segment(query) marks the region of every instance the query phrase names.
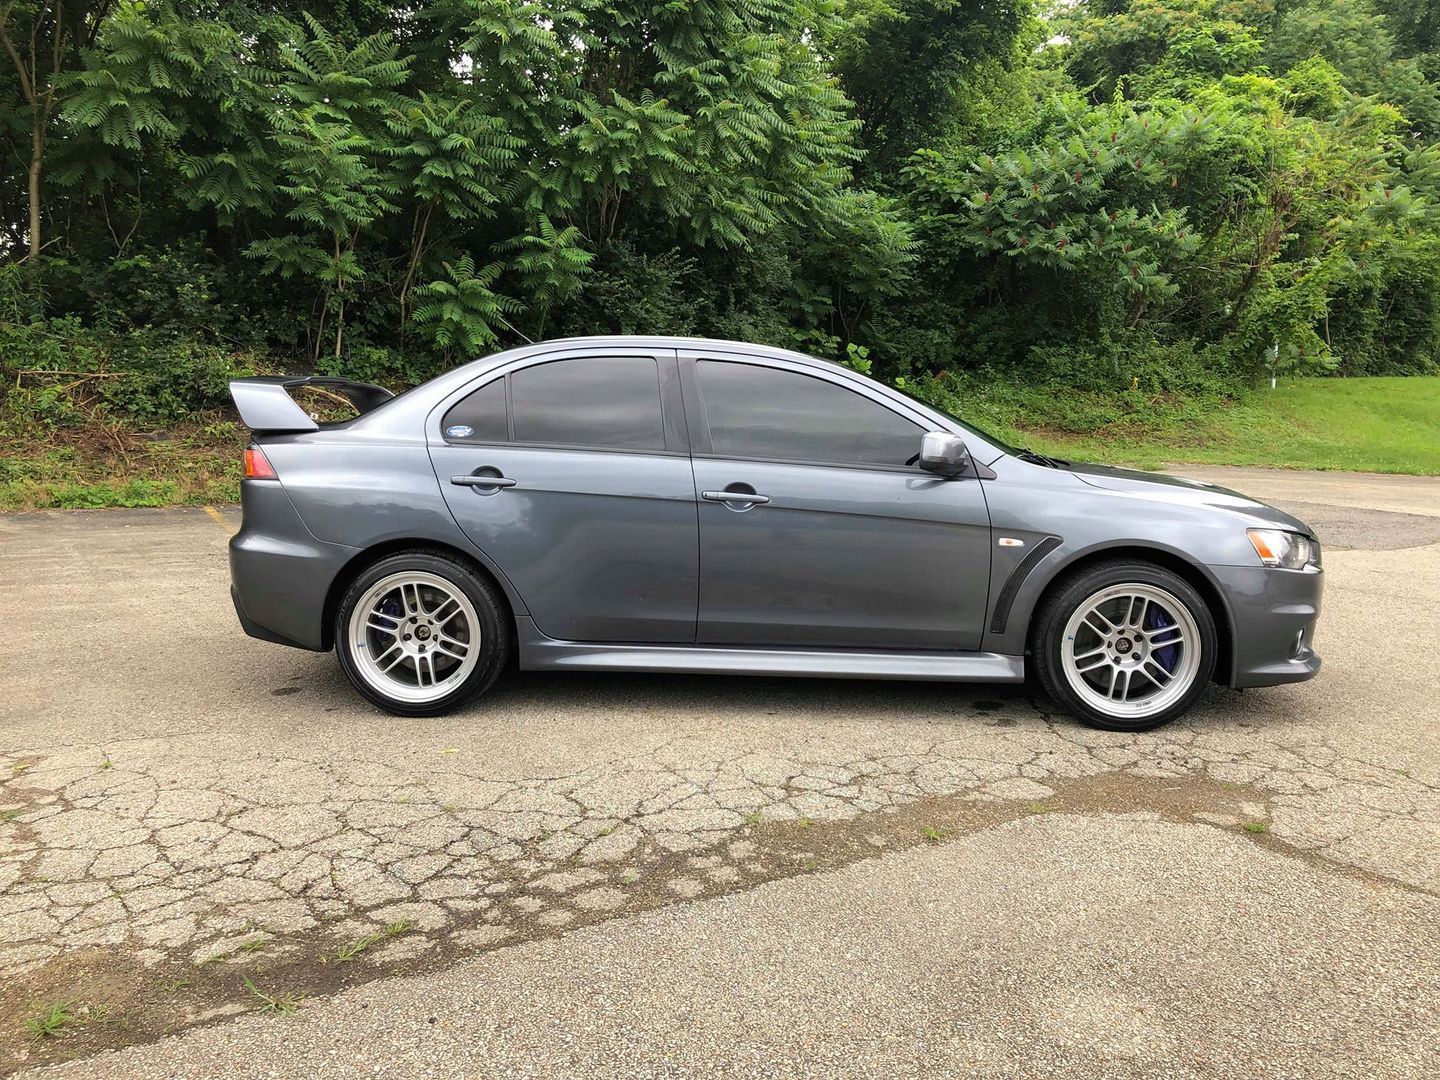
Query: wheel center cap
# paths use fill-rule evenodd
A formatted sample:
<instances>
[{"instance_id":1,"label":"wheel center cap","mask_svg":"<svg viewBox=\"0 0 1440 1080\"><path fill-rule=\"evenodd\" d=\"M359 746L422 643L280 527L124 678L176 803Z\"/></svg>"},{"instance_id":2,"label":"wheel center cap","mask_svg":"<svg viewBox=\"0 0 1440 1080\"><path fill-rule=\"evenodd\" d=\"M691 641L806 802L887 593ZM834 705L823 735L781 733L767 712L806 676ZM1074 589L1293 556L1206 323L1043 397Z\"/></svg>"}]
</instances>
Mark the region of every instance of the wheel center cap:
<instances>
[{"instance_id":1,"label":"wheel center cap","mask_svg":"<svg viewBox=\"0 0 1440 1080\"><path fill-rule=\"evenodd\" d=\"M1114 647L1117 653L1123 656L1130 653L1133 647L1131 640L1122 638L1116 642Z\"/></svg>"},{"instance_id":2,"label":"wheel center cap","mask_svg":"<svg viewBox=\"0 0 1440 1080\"><path fill-rule=\"evenodd\" d=\"M427 626L422 625L416 628L414 634L417 639L423 641L429 639L432 633L431 629Z\"/></svg>"}]
</instances>

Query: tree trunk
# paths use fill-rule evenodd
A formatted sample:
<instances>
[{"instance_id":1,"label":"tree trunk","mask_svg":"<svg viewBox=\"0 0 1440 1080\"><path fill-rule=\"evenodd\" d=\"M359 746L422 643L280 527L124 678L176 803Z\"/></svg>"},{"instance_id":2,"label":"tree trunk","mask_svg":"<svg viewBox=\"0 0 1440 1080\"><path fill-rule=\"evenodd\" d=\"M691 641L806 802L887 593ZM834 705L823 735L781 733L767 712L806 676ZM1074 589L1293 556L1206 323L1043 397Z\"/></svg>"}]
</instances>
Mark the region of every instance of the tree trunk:
<instances>
[{"instance_id":1,"label":"tree trunk","mask_svg":"<svg viewBox=\"0 0 1440 1080\"><path fill-rule=\"evenodd\" d=\"M345 304L344 290L345 282L340 265L342 254L339 234L334 234L334 253L337 269L336 279L337 279L336 293L338 297L338 304L334 350L334 356L338 362L341 354Z\"/></svg>"},{"instance_id":2,"label":"tree trunk","mask_svg":"<svg viewBox=\"0 0 1440 1080\"><path fill-rule=\"evenodd\" d=\"M316 328L312 363L318 364L319 357L324 343L324 332L326 317L328 313L328 304L331 293L328 287L322 290L320 301L320 314L318 324Z\"/></svg>"},{"instance_id":3,"label":"tree trunk","mask_svg":"<svg viewBox=\"0 0 1440 1080\"><path fill-rule=\"evenodd\" d=\"M41 226L41 198L40 185L44 145L44 115L37 109L32 127L31 148L31 156L28 173L29 227L29 257L32 262L36 261L42 247Z\"/></svg>"},{"instance_id":4,"label":"tree trunk","mask_svg":"<svg viewBox=\"0 0 1440 1080\"><path fill-rule=\"evenodd\" d=\"M429 222L436 200L432 199L425 207L423 219L419 219L420 208L416 208L417 224L412 224L412 234L411 257L401 286L399 299L401 340L404 341L408 319L408 298L423 252Z\"/></svg>"}]
</instances>

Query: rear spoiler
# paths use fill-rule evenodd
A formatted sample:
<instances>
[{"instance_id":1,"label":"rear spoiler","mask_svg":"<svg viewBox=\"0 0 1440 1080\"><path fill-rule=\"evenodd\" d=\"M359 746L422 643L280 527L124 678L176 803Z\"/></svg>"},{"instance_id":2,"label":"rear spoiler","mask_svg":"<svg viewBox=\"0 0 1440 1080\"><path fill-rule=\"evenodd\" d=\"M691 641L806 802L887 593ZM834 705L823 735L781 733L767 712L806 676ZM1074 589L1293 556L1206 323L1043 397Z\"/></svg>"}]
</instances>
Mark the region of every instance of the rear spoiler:
<instances>
[{"instance_id":1,"label":"rear spoiler","mask_svg":"<svg viewBox=\"0 0 1440 1080\"><path fill-rule=\"evenodd\" d=\"M333 390L345 396L361 414L371 411L393 398L393 394L382 387L335 377L294 375L252 377L230 380L229 389L243 423L256 433L298 433L319 430L318 422L290 397L290 390L311 386Z\"/></svg>"}]
</instances>

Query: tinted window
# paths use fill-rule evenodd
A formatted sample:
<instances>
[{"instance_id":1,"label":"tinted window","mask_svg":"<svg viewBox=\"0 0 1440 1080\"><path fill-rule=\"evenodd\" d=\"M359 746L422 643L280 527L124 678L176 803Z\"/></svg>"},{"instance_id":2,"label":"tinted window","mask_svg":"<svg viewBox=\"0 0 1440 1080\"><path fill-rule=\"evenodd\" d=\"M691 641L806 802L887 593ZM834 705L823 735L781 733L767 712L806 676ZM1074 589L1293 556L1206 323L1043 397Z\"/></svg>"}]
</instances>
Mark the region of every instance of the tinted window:
<instances>
[{"instance_id":1,"label":"tinted window","mask_svg":"<svg viewBox=\"0 0 1440 1080\"><path fill-rule=\"evenodd\" d=\"M621 449L665 450L658 368L654 359L646 357L620 357L616 358L588 358L546 363L511 374L514 435L515 441Z\"/></svg>"},{"instance_id":2,"label":"tinted window","mask_svg":"<svg viewBox=\"0 0 1440 1080\"><path fill-rule=\"evenodd\" d=\"M446 439L458 441L504 442L508 440L508 430L504 379L500 378L469 394L446 413L442 426Z\"/></svg>"},{"instance_id":3,"label":"tinted window","mask_svg":"<svg viewBox=\"0 0 1440 1080\"><path fill-rule=\"evenodd\" d=\"M820 379L777 369L735 363L701 362L696 367L714 454L801 461L903 465L919 451L923 428L854 392Z\"/></svg>"}]
</instances>

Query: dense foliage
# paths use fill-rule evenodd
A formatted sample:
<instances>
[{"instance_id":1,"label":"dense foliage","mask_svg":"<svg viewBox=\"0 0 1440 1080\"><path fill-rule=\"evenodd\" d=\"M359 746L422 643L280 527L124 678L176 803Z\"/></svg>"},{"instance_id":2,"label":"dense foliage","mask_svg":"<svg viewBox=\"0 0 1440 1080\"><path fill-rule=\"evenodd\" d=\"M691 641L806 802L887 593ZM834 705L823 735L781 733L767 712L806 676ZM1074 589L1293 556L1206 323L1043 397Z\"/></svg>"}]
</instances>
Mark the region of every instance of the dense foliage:
<instances>
[{"instance_id":1,"label":"dense foliage","mask_svg":"<svg viewBox=\"0 0 1440 1080\"><path fill-rule=\"evenodd\" d=\"M856 363L928 395L980 409L1006 385L1062 383L1105 403L1094 416L1033 400L1038 422L1101 424L1138 402L1205 401L1277 367L1357 374L1434 372L1440 365L1440 30L1432 0L1085 0L1043 12L1030 0L578 0L433 0L421 6L366 0L0 0L0 355L11 423L65 425L104 410L154 430L217 404L231 370L313 368L401 385L521 337L594 332L681 332L769 341Z\"/></svg>"}]
</instances>

